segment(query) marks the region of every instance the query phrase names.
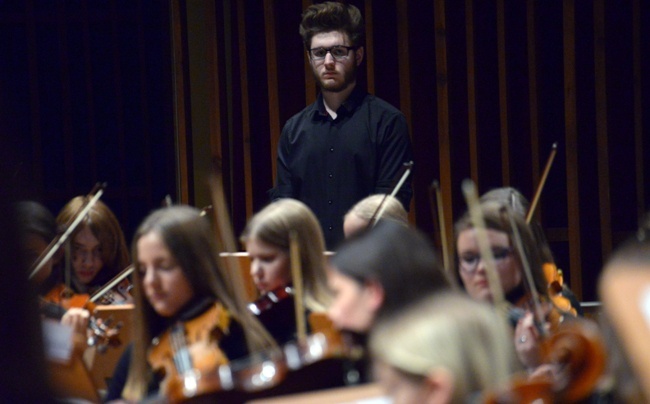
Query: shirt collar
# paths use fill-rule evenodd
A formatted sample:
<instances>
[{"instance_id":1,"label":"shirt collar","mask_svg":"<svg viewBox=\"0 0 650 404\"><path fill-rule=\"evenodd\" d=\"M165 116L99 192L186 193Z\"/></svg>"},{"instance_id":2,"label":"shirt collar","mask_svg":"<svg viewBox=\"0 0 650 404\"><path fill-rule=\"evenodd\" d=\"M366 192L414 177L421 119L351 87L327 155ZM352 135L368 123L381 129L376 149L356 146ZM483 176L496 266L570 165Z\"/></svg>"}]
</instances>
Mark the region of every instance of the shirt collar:
<instances>
[{"instance_id":1,"label":"shirt collar","mask_svg":"<svg viewBox=\"0 0 650 404\"><path fill-rule=\"evenodd\" d=\"M365 90L357 83L354 88L349 97L342 103L340 108L336 112L340 115L353 112L362 102L366 94ZM316 102L313 109L313 117L315 118L319 117L323 118L325 117L330 117L325 107L322 93L319 92Z\"/></svg>"}]
</instances>

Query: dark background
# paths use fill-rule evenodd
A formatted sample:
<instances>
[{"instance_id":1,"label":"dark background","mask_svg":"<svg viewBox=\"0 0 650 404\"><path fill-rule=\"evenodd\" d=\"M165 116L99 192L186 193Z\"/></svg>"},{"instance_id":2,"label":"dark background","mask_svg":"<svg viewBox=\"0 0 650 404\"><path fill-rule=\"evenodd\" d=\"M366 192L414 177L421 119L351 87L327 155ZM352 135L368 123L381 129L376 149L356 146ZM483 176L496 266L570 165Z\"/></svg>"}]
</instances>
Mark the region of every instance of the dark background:
<instances>
[{"instance_id":1,"label":"dark background","mask_svg":"<svg viewBox=\"0 0 650 404\"><path fill-rule=\"evenodd\" d=\"M648 132L650 17L649 3L640 0L546 1L399 1L349 1L359 7L367 20L367 55L360 78L362 86L403 110L410 123L415 154L413 222L437 240L439 236L429 204L429 184L438 178L445 196L447 228L466 208L459 184L468 176L477 183L480 193L504 185L514 186L531 199L553 143L558 142L558 152L539 205L539 215L567 281L583 300L595 300L598 273L610 250L633 232L650 199L646 180L650 175ZM115 211L129 240L141 219L169 193L175 201L196 204L194 191L205 185L193 179L195 155L177 145L189 145L207 135L211 144L208 157L222 164L236 234L240 232L249 216L268 202L266 191L272 187L275 146L283 123L315 98L316 89L305 67L305 54L298 32L301 11L310 1L257 1L207 0L198 3L212 11L202 16L211 28L214 85L207 92L216 102L209 110L219 127L206 135L192 128L192 111L198 109L189 98L192 58L187 37L194 27L185 1L123 0L0 0L0 133L8 144L1 154L12 164L5 174L22 197L40 200L55 213L73 196L87 193L98 180L109 183L102 199ZM181 103L186 121L179 137L175 128ZM174 96L177 88L185 89L184 97ZM179 9L179 20L172 19L173 8ZM183 61L181 70L174 71L174 62ZM182 40L172 47L172 34Z\"/></svg>"}]
</instances>

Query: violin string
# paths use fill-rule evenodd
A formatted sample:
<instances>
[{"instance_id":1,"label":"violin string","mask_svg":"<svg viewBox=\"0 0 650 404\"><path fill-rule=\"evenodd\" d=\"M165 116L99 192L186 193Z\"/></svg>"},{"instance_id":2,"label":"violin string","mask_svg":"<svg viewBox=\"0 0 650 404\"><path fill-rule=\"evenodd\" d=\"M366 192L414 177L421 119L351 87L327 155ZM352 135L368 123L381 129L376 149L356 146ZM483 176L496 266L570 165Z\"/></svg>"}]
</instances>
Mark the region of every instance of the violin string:
<instances>
[{"instance_id":1,"label":"violin string","mask_svg":"<svg viewBox=\"0 0 650 404\"><path fill-rule=\"evenodd\" d=\"M183 374L192 369L192 365L187 348L184 332L184 327L180 322L173 327L171 335L172 346L174 353L174 361L179 374Z\"/></svg>"}]
</instances>

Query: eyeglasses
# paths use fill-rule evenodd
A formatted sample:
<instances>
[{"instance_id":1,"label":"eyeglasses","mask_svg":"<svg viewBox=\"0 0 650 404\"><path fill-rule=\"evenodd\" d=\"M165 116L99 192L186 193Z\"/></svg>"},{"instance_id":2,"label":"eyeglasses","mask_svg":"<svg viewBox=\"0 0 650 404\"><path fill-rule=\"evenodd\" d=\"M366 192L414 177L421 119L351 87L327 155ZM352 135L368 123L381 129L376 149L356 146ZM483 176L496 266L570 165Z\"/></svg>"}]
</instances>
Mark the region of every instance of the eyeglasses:
<instances>
[{"instance_id":1,"label":"eyeglasses","mask_svg":"<svg viewBox=\"0 0 650 404\"><path fill-rule=\"evenodd\" d=\"M311 59L315 61L320 61L325 59L328 51L336 61L346 60L348 59L350 50L356 50L357 47L339 45L328 47L328 48L323 47L313 48L309 49L309 54Z\"/></svg>"},{"instance_id":2,"label":"eyeglasses","mask_svg":"<svg viewBox=\"0 0 650 404\"><path fill-rule=\"evenodd\" d=\"M470 275L475 273L482 258L480 254L469 253L459 256L459 266L461 270ZM492 254L494 258L495 265L500 265L513 253L513 249L510 247L494 247L492 250Z\"/></svg>"}]
</instances>

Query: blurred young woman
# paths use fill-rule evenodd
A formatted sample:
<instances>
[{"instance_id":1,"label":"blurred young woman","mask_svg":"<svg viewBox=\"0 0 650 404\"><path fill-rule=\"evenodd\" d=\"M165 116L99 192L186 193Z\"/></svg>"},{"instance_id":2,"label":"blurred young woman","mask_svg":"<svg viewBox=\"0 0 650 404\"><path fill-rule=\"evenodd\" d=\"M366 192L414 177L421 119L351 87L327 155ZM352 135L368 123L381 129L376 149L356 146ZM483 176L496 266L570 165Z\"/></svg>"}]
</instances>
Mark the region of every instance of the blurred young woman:
<instances>
[{"instance_id":1,"label":"blurred young woman","mask_svg":"<svg viewBox=\"0 0 650 404\"><path fill-rule=\"evenodd\" d=\"M101 201L97 201L79 225L70 236L71 250L71 272L70 287L76 293L91 293L106 283L123 270L127 268L130 262L125 239L118 220L108 206ZM60 212L56 219L58 226L65 226L79 212L88 201L87 196L78 196L69 201ZM65 282L62 264L55 275L57 281L61 283ZM116 296L120 301L128 298L126 291L119 291L121 296Z\"/></svg>"},{"instance_id":2,"label":"blurred young woman","mask_svg":"<svg viewBox=\"0 0 650 404\"><path fill-rule=\"evenodd\" d=\"M534 305L530 288L534 288L543 301L545 314L554 314L553 321L560 321L559 312L549 303L546 281L544 277L540 252L532 233L522 216L512 213L510 208L496 202L485 202L480 205L485 222L487 239L494 258L494 264L505 298L510 305L524 310L525 315L513 319L516 323L515 335L514 339L518 356L523 365L532 373L537 371L548 372L547 368L537 369L543 363L539 347L540 334L533 322L533 311ZM471 298L478 301L493 302L493 297L486 270L486 261L481 255L477 233L469 214L465 213L455 224L456 243L457 273L464 288ZM523 252L516 247L510 220L507 215L511 215L520 236L523 247ZM523 270L523 259L529 263L534 285L527 284Z\"/></svg>"},{"instance_id":3,"label":"blurred young woman","mask_svg":"<svg viewBox=\"0 0 650 404\"><path fill-rule=\"evenodd\" d=\"M57 228L54 217L46 207L36 201L20 201L15 206L21 244L24 253L26 257L25 268L31 269L56 236ZM61 323L73 328L73 341L76 352L80 354L86 349L87 331L90 314L87 310L79 307L72 307L67 310L55 304L51 305L41 302L41 309L46 317L61 318ZM55 285L51 276L54 258L45 263L41 268L31 279L31 283L41 296L51 290Z\"/></svg>"},{"instance_id":4,"label":"blurred young woman","mask_svg":"<svg viewBox=\"0 0 650 404\"><path fill-rule=\"evenodd\" d=\"M16 204L16 216L18 223L21 243L25 250L26 256L26 268L31 268L55 237L57 232L57 226L54 217L48 209L40 203L33 201L21 201ZM53 259L50 259L41 269L31 280L43 292L49 290L48 285L43 285L46 279L51 276L53 265Z\"/></svg>"},{"instance_id":5,"label":"blurred young woman","mask_svg":"<svg viewBox=\"0 0 650 404\"><path fill-rule=\"evenodd\" d=\"M420 403L458 403L475 402L483 391L495 389L508 380L512 372L515 361L512 346L509 342L510 332L504 318L489 306L477 302L459 293L444 292L430 296L393 316L385 317L374 327L370 337L370 347L377 381L384 386L395 404Z\"/></svg>"},{"instance_id":6,"label":"blurred young woman","mask_svg":"<svg viewBox=\"0 0 650 404\"><path fill-rule=\"evenodd\" d=\"M252 304L252 309L280 345L295 339L296 330L295 309L291 287L292 279L290 256L290 232L295 232L300 247L300 263L304 292L304 301L307 312L325 312L331 301L331 294L327 286L327 280L325 271L324 238L318 221L310 209L302 202L292 199L280 199L270 204L253 216L246 227L241 238L245 245L251 261L250 274L260 294L259 304Z\"/></svg>"},{"instance_id":7,"label":"blurred young woman","mask_svg":"<svg viewBox=\"0 0 650 404\"><path fill-rule=\"evenodd\" d=\"M555 264L555 260L541 224L535 221L531 221L529 225L536 242L543 264L543 270L548 286L549 294L556 305L564 311L572 314L582 316L583 312L579 301L575 295L562 280L562 271L557 268ZM512 212L526 219L530 207L530 203L517 189L510 187L495 188L487 192L480 197L480 202L496 202L511 208Z\"/></svg>"},{"instance_id":8,"label":"blurred young woman","mask_svg":"<svg viewBox=\"0 0 650 404\"><path fill-rule=\"evenodd\" d=\"M244 300L220 265L216 244L208 221L200 215L199 210L185 206L175 206L157 210L148 216L139 227L134 236L132 253L136 267L134 274L136 312L134 326L134 342L132 353L129 349L118 365L109 390L108 399L119 398L123 384L127 380L122 396L131 400L140 400L151 394L169 394L171 383L169 374L161 387L161 369L154 369L163 357L169 360L167 372L176 368L168 354L176 351L164 343L167 337L174 338L172 328L190 336L191 328L208 320L208 331L201 341L195 341L189 348L201 347L201 352L215 358L215 366L244 356L251 352L276 346L271 337L248 311ZM127 379L124 365L129 363L131 357ZM207 355L200 355L202 360Z\"/></svg>"},{"instance_id":9,"label":"blurred young woman","mask_svg":"<svg viewBox=\"0 0 650 404\"><path fill-rule=\"evenodd\" d=\"M329 316L338 328L363 334L367 332L377 318L398 310L416 300L436 291L449 288L450 282L441 265L433 248L422 234L415 230L393 221L381 221L372 229L348 240L331 259L329 283L335 297L328 311Z\"/></svg>"},{"instance_id":10,"label":"blurred young woman","mask_svg":"<svg viewBox=\"0 0 650 404\"><path fill-rule=\"evenodd\" d=\"M608 362L607 369L610 381L607 385L608 389L599 402L606 403L628 402L633 403L650 401L650 354L647 348L647 342L650 335L650 326L648 322L648 308L650 284L650 212L641 224L636 236L618 246L606 262L598 283L598 290L603 306L599 319L606 339Z\"/></svg>"}]
</instances>

